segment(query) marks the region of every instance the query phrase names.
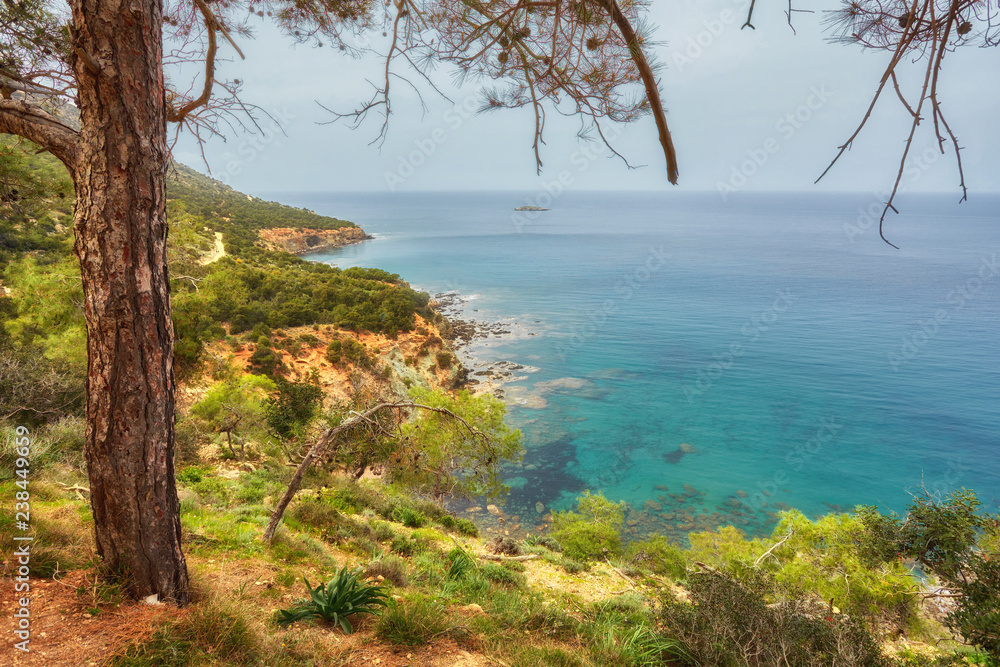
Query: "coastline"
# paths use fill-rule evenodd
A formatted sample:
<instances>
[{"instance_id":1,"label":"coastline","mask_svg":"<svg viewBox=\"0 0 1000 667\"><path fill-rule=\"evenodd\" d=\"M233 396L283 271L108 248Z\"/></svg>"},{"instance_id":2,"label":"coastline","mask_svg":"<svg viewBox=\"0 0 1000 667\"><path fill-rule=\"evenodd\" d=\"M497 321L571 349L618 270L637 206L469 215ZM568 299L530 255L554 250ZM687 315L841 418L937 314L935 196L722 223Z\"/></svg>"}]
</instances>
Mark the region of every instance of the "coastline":
<instances>
[{"instance_id":1,"label":"coastline","mask_svg":"<svg viewBox=\"0 0 1000 667\"><path fill-rule=\"evenodd\" d=\"M496 320L475 320L471 315L479 310L470 307L475 300L474 296L463 295L455 291L434 294L430 305L448 320L451 329L446 338L466 371L466 379L463 386L475 394L488 393L505 402L509 402L509 392L507 384L528 379L530 375L539 371L537 367L525 365L488 355L490 344L538 334L511 318Z\"/></svg>"}]
</instances>

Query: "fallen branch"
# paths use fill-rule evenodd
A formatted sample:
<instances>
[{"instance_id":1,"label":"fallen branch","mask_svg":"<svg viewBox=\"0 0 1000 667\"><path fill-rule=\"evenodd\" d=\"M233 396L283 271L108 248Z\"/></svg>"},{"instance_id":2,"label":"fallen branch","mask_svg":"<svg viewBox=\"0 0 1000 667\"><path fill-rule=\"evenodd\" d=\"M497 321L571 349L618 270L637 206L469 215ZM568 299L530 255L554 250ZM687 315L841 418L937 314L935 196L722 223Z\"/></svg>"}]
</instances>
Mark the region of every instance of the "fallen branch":
<instances>
[{"instance_id":1,"label":"fallen branch","mask_svg":"<svg viewBox=\"0 0 1000 667\"><path fill-rule=\"evenodd\" d=\"M75 492L78 498L83 502L87 502L87 499L84 495L84 493L90 494L90 489L88 488L77 485L72 486L68 486L64 483L60 482L59 484L63 487L63 490Z\"/></svg>"},{"instance_id":2,"label":"fallen branch","mask_svg":"<svg viewBox=\"0 0 1000 667\"><path fill-rule=\"evenodd\" d=\"M611 564L609 560L606 560L606 564L617 574L630 583L633 587L637 587L636 582L632 579L626 575L618 568Z\"/></svg>"},{"instance_id":3,"label":"fallen branch","mask_svg":"<svg viewBox=\"0 0 1000 667\"><path fill-rule=\"evenodd\" d=\"M519 556L506 556L494 554L477 554L477 557L488 560L499 561L526 561L538 559L541 557L536 554L531 554Z\"/></svg>"}]
</instances>

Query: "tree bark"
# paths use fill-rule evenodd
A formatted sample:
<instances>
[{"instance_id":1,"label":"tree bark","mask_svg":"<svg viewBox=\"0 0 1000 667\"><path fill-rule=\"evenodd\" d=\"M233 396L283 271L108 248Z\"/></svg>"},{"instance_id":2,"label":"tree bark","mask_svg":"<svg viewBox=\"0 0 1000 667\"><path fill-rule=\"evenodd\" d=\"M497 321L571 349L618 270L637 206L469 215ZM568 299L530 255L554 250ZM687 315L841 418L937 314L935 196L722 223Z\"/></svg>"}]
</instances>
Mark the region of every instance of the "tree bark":
<instances>
[{"instance_id":1,"label":"tree bark","mask_svg":"<svg viewBox=\"0 0 1000 667\"><path fill-rule=\"evenodd\" d=\"M88 339L87 414L86 451L97 547L106 571L119 578L136 598L152 595L184 605L188 602L188 575L181 547L181 531L174 473L174 405L173 340L166 255L165 177L168 160L162 54L162 5L160 0L71 0L74 59L81 127L73 176L76 190L75 249L81 265Z\"/></svg>"}]
</instances>

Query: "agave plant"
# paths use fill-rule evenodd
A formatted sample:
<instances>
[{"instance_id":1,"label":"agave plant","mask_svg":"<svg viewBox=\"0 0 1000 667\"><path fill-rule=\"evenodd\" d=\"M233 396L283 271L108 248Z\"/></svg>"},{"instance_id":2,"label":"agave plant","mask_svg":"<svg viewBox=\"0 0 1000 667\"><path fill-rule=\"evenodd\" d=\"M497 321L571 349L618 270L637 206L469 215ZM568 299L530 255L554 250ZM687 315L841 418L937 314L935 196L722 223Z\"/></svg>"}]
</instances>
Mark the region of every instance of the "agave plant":
<instances>
[{"instance_id":1,"label":"agave plant","mask_svg":"<svg viewBox=\"0 0 1000 667\"><path fill-rule=\"evenodd\" d=\"M354 631L347 617L356 614L375 614L378 606L385 607L388 595L385 586L367 584L358 578L359 570L350 570L345 566L326 584L319 584L314 589L305 577L304 581L310 597L291 608L279 611L278 625L287 626L297 621L314 618L319 618L339 626L347 635Z\"/></svg>"}]
</instances>

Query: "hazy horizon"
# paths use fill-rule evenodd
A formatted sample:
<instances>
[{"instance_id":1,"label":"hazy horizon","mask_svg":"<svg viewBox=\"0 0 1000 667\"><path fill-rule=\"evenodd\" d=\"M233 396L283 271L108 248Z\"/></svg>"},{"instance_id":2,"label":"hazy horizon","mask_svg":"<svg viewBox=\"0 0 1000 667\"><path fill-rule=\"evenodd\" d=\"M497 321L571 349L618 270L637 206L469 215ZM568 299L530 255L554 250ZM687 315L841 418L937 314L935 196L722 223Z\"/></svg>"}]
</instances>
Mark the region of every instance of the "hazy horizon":
<instances>
[{"instance_id":1,"label":"hazy horizon","mask_svg":"<svg viewBox=\"0 0 1000 667\"><path fill-rule=\"evenodd\" d=\"M740 30L748 3L744 0L687 0L677 4L651 3L648 17L655 27L647 51L664 66L657 76L678 155L681 183L670 186L652 117L624 126L608 125L617 149L640 169L629 169L621 160L576 137L580 121L553 113L547 114L542 173L537 176L532 149L533 117L527 109L478 114L478 87L454 87L447 66L431 74L450 96L450 102L423 88L424 113L416 93L405 85L396 85L388 136L380 146L372 145L383 119L373 116L356 130L334 120L328 109L348 112L367 98L383 64L375 54L355 61L334 48L297 46L266 24L253 26L258 38L238 40L248 59L220 63L218 78L241 78L244 102L258 105L274 117L261 116L262 135L231 133L223 139L213 138L203 147L214 176L245 192L339 192L539 190L566 171L575 190L759 191L872 192L892 188L911 120L892 90L886 90L869 122L851 148L818 185L812 185L862 119L891 54L831 43L823 28L824 12L795 15L795 36L786 23L783 6L757 3L753 30ZM1000 91L982 83L995 79L995 52L971 47L949 52L941 74L940 103L960 141L966 182L971 192L1000 192L1000 139L995 120ZM958 170L949 146L940 154L929 115L916 133L902 185L910 189L960 195ZM175 148L176 159L204 171L197 142L186 135ZM912 90L922 82L922 64L906 61L898 69L901 84ZM227 44L221 56L234 56Z\"/></svg>"}]
</instances>

